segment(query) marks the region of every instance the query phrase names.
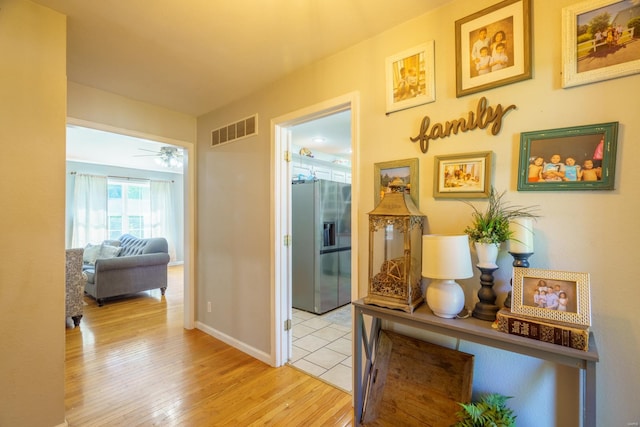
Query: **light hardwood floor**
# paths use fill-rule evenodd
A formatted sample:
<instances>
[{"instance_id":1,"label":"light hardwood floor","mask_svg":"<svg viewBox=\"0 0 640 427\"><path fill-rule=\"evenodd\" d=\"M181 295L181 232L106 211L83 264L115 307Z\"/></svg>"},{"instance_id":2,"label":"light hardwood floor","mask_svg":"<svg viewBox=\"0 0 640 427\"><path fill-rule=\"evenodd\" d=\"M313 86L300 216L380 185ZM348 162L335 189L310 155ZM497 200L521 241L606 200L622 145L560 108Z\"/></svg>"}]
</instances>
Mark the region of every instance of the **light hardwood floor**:
<instances>
[{"instance_id":1,"label":"light hardwood floor","mask_svg":"<svg viewBox=\"0 0 640 427\"><path fill-rule=\"evenodd\" d=\"M87 296L84 316L78 328L66 330L65 395L66 417L70 426L353 426L353 415L351 395L288 366L273 368L198 330L183 330L182 281L182 267L170 267L167 294L163 298L158 290L141 293L130 297L107 301L103 307L97 307L96 302Z\"/></svg>"}]
</instances>

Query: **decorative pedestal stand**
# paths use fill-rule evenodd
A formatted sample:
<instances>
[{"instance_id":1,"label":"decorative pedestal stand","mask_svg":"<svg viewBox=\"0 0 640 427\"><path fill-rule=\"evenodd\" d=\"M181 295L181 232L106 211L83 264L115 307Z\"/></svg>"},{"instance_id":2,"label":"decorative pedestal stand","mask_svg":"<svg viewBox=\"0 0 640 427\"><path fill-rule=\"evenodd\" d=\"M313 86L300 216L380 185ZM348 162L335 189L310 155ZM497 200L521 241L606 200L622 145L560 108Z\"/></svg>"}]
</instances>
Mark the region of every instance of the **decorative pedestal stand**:
<instances>
[{"instance_id":1,"label":"decorative pedestal stand","mask_svg":"<svg viewBox=\"0 0 640 427\"><path fill-rule=\"evenodd\" d=\"M533 254L533 252L529 253L520 253L508 252L513 256L514 260L512 264L513 267L519 267L528 268L529 266L528 258ZM511 309L511 298L513 292L509 291L506 298L504 302L504 306Z\"/></svg>"},{"instance_id":2,"label":"decorative pedestal stand","mask_svg":"<svg viewBox=\"0 0 640 427\"><path fill-rule=\"evenodd\" d=\"M499 307L495 303L497 297L495 292L493 289L493 285L494 279L493 274L499 267L489 267L491 268L476 266L482 273L480 277L481 288L478 292L479 301L476 305L472 313L472 316L482 320L495 321L497 311L498 313Z\"/></svg>"}]
</instances>

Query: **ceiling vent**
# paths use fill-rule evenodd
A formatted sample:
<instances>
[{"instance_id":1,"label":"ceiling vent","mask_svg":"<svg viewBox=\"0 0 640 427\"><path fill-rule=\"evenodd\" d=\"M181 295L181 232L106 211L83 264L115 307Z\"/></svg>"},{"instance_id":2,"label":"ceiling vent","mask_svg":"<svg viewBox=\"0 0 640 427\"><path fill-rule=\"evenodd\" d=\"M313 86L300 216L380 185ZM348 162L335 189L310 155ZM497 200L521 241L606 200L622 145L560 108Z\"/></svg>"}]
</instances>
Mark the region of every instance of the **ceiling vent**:
<instances>
[{"instance_id":1,"label":"ceiling vent","mask_svg":"<svg viewBox=\"0 0 640 427\"><path fill-rule=\"evenodd\" d=\"M211 142L212 147L220 146L232 142L252 136L257 135L258 123L258 115L257 114L219 128L212 131Z\"/></svg>"}]
</instances>

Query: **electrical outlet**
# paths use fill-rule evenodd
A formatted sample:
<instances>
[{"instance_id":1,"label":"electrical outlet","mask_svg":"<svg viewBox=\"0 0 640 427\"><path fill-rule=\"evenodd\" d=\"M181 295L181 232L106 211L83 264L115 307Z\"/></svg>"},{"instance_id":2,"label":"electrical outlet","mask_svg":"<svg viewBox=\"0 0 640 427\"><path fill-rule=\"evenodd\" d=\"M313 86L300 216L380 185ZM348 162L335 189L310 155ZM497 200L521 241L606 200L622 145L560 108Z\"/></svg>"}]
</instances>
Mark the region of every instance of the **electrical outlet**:
<instances>
[{"instance_id":1,"label":"electrical outlet","mask_svg":"<svg viewBox=\"0 0 640 427\"><path fill-rule=\"evenodd\" d=\"M207 312L209 312L209 314L212 310L211 303L210 301L208 302L207 303Z\"/></svg>"},{"instance_id":2,"label":"electrical outlet","mask_svg":"<svg viewBox=\"0 0 640 427\"><path fill-rule=\"evenodd\" d=\"M628 422L627 425L627 427L639 427L639 423L637 422Z\"/></svg>"}]
</instances>

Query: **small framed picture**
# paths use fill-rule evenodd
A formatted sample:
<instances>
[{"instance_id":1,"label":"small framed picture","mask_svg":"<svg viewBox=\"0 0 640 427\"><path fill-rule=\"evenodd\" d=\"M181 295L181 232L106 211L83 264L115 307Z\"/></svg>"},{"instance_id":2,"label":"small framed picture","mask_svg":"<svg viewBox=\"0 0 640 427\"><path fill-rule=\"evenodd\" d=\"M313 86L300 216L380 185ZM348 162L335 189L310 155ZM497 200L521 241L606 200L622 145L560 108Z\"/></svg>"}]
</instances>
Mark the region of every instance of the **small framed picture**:
<instances>
[{"instance_id":1,"label":"small framed picture","mask_svg":"<svg viewBox=\"0 0 640 427\"><path fill-rule=\"evenodd\" d=\"M564 88L626 76L640 72L640 51L637 47L638 41L638 24L630 27L637 15L638 5L637 0L589 0L564 8L562 12L562 84Z\"/></svg>"},{"instance_id":2,"label":"small framed picture","mask_svg":"<svg viewBox=\"0 0 640 427\"><path fill-rule=\"evenodd\" d=\"M506 0L454 22L455 23L456 53L456 96L458 97L532 78L531 59L531 11L530 0Z\"/></svg>"},{"instance_id":3,"label":"small framed picture","mask_svg":"<svg viewBox=\"0 0 640 427\"><path fill-rule=\"evenodd\" d=\"M588 273L570 272L538 269L514 267L513 286L512 313L536 317L549 320L574 324L589 327L591 325L590 288L590 278Z\"/></svg>"},{"instance_id":4,"label":"small framed picture","mask_svg":"<svg viewBox=\"0 0 640 427\"><path fill-rule=\"evenodd\" d=\"M374 163L374 197L375 205L377 206L386 193L390 191L389 185L394 179L399 178L403 181L406 186L405 191L409 192L416 207L419 208L419 193L418 158L407 159L384 162Z\"/></svg>"},{"instance_id":5,"label":"small framed picture","mask_svg":"<svg viewBox=\"0 0 640 427\"><path fill-rule=\"evenodd\" d=\"M520 154L518 174L518 190L549 191L574 190L614 190L617 143L618 122L598 124L520 133Z\"/></svg>"},{"instance_id":6,"label":"small framed picture","mask_svg":"<svg viewBox=\"0 0 640 427\"><path fill-rule=\"evenodd\" d=\"M492 164L492 151L443 156L436 156L434 170L435 174L434 179L434 198L488 198L491 186Z\"/></svg>"},{"instance_id":7,"label":"small framed picture","mask_svg":"<svg viewBox=\"0 0 640 427\"><path fill-rule=\"evenodd\" d=\"M386 58L386 114L397 111L428 103L435 101L434 44L433 40Z\"/></svg>"}]
</instances>

